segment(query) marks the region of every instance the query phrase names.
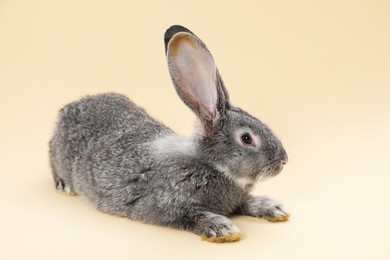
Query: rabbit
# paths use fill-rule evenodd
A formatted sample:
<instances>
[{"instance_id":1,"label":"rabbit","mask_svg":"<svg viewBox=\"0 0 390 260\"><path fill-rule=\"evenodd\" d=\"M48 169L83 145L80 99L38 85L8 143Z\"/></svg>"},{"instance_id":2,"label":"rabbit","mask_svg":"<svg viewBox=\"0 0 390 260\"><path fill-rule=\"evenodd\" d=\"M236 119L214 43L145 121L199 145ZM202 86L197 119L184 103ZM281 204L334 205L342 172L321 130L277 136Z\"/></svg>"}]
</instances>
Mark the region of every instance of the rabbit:
<instances>
[{"instance_id":1,"label":"rabbit","mask_svg":"<svg viewBox=\"0 0 390 260\"><path fill-rule=\"evenodd\" d=\"M204 240L218 243L239 241L241 236L241 231L228 217L232 215L245 215L265 219L273 222L288 221L289 215L281 203L268 197L249 195L254 185L258 180L277 175L288 161L287 154L281 143L268 126L240 108L233 106L229 100L229 96L212 56L205 44L193 33L185 27L174 25L167 29L164 37L166 54L169 72L178 95L187 106L194 112L198 120L194 135L190 137L181 136L150 116L140 107L121 94L111 93L88 96L67 105L60 110L59 117L54 134L49 144L49 156L56 189L69 195L78 195L94 207L101 211L141 222L184 230L197 234Z\"/></svg>"}]
</instances>

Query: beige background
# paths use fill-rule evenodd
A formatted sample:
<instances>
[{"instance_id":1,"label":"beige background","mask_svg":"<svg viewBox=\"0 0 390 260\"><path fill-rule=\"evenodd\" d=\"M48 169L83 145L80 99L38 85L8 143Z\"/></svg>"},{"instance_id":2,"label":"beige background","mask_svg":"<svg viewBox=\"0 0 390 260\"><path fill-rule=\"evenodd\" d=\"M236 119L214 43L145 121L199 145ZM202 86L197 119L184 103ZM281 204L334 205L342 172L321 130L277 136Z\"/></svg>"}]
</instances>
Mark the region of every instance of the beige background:
<instances>
[{"instance_id":1,"label":"beige background","mask_svg":"<svg viewBox=\"0 0 390 260\"><path fill-rule=\"evenodd\" d=\"M389 189L390 185L390 1L302 1L155 1L88 1L2 0L0 4L0 164L0 259L151 259L156 258L193 259L390 259ZM187 135L191 134L194 117L178 98L170 82L163 50L163 33L168 26L179 23L188 27L204 40L211 50L230 92L232 101L269 124L282 139L289 154L290 162L279 176L257 186L253 193L270 195L284 202L293 215L288 223L274 224L246 217L233 217L243 232L243 238L239 243L218 245L200 241L198 237L190 233L152 226L100 213L77 199L55 194L48 162L48 141L53 130L57 112L63 105L84 95L112 91L124 93L179 133Z\"/></svg>"}]
</instances>

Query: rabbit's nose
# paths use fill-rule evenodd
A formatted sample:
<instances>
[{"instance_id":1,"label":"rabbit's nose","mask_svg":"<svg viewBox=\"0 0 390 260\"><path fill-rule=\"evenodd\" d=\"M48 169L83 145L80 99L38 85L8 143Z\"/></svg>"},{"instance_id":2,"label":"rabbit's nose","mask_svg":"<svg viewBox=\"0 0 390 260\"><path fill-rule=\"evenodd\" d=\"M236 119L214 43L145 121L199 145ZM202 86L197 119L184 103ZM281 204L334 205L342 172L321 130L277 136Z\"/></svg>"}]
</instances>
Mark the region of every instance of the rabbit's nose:
<instances>
[{"instance_id":1,"label":"rabbit's nose","mask_svg":"<svg viewBox=\"0 0 390 260\"><path fill-rule=\"evenodd\" d=\"M280 159L282 164L285 164L283 165L287 164L288 160L288 157L286 152L284 148L282 147L279 152L279 156L278 156Z\"/></svg>"}]
</instances>

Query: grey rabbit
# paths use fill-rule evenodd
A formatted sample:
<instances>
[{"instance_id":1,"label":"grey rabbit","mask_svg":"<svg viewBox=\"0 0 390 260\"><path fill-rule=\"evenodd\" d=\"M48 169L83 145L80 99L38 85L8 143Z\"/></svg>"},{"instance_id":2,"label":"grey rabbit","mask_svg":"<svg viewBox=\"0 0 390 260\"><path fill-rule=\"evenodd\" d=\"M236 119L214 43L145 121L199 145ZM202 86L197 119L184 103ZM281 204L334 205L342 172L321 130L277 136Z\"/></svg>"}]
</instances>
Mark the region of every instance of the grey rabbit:
<instances>
[{"instance_id":1,"label":"grey rabbit","mask_svg":"<svg viewBox=\"0 0 390 260\"><path fill-rule=\"evenodd\" d=\"M273 222L288 220L289 215L280 203L264 196L253 196L249 194L255 182L264 178L277 175L287 162L287 155L280 141L266 125L248 113L230 103L228 94L211 54L203 42L194 34L186 28L176 25L170 27L165 34L165 50L170 74L177 93L182 100L195 114L199 120L192 138L177 135L166 126L149 116L146 112L123 95L111 93L85 97L78 101L69 104L60 110L55 132L50 142L50 161L56 189L70 195L78 195L101 211L147 223L175 228L192 232L211 242L231 242L240 240L241 230L227 217L236 214L263 218Z\"/></svg>"}]
</instances>

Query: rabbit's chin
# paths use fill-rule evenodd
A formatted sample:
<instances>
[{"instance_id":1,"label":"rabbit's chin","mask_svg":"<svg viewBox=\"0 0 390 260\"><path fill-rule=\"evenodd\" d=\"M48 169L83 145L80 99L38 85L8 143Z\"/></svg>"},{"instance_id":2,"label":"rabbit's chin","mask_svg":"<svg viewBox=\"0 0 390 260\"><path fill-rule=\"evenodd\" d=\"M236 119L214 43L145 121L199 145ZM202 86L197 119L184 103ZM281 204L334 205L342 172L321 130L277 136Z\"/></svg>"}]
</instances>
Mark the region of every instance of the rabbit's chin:
<instances>
[{"instance_id":1,"label":"rabbit's chin","mask_svg":"<svg viewBox=\"0 0 390 260\"><path fill-rule=\"evenodd\" d=\"M273 177L279 174L283 169L284 164L282 163L277 163L273 168L270 174L269 173L270 177Z\"/></svg>"}]
</instances>

